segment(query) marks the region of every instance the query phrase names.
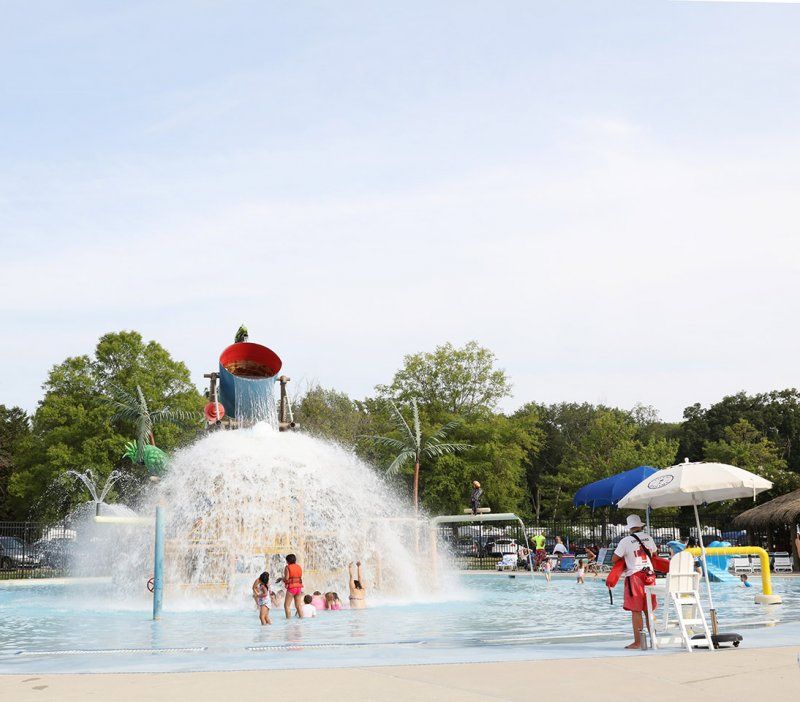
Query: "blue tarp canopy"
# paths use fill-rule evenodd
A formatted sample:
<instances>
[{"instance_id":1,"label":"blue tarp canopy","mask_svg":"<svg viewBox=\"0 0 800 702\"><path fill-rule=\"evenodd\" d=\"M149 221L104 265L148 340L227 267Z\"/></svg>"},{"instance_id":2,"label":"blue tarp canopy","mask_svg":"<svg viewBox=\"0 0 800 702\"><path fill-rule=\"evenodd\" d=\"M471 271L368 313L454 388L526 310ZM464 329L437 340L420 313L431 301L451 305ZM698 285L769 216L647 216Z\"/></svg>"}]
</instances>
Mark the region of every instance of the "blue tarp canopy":
<instances>
[{"instance_id":1,"label":"blue tarp canopy","mask_svg":"<svg viewBox=\"0 0 800 702\"><path fill-rule=\"evenodd\" d=\"M616 505L618 501L640 483L651 475L656 473L658 469L648 466L640 466L613 476L585 485L577 491L573 499L573 506L589 506L593 508Z\"/></svg>"}]
</instances>

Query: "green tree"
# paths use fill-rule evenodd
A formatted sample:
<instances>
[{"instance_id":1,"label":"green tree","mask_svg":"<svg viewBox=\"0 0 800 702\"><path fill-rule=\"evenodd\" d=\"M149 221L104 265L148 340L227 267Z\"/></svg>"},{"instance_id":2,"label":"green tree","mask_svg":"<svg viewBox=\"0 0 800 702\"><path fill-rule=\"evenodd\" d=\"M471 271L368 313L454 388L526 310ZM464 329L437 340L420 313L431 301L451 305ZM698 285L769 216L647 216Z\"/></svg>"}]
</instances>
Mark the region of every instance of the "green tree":
<instances>
[{"instance_id":1,"label":"green tree","mask_svg":"<svg viewBox=\"0 0 800 702\"><path fill-rule=\"evenodd\" d=\"M365 434L373 432L371 426L371 416L367 411L365 403L353 400L345 393L315 385L293 403L294 417L301 431L334 441L350 448L355 447L360 437Z\"/></svg>"},{"instance_id":2,"label":"green tree","mask_svg":"<svg viewBox=\"0 0 800 702\"><path fill-rule=\"evenodd\" d=\"M471 445L471 449L435 459L421 477L423 505L432 513L459 513L467 503L472 481L478 479L484 490L484 504L496 512L513 512L527 517L531 512L525 480L526 458L541 449L544 439L544 433L538 424L538 417L531 415L521 418L493 414L469 417L454 428L453 439Z\"/></svg>"},{"instance_id":3,"label":"green tree","mask_svg":"<svg viewBox=\"0 0 800 702\"><path fill-rule=\"evenodd\" d=\"M787 469L787 462L781 455L781 450L746 419L742 419L725 429L723 438L718 441L709 441L704 444L704 459L734 465L757 474L773 482L773 490L769 492L774 496L795 490L800 484L800 476Z\"/></svg>"},{"instance_id":4,"label":"green tree","mask_svg":"<svg viewBox=\"0 0 800 702\"><path fill-rule=\"evenodd\" d=\"M660 468L674 464L678 445L677 439L651 438L644 442L636 438L637 426L628 413L618 410L603 409L597 412L584 433L567 446L558 472L547 476L548 487L557 494L552 506L554 513L561 507L569 504L575 491L583 485L641 465L648 465Z\"/></svg>"},{"instance_id":5,"label":"green tree","mask_svg":"<svg viewBox=\"0 0 800 702\"><path fill-rule=\"evenodd\" d=\"M499 401L511 395L511 385L504 370L495 368L495 356L491 351L478 345L476 341L471 341L459 349L449 343L439 346L431 353L421 353L405 356L402 368L395 373L392 383L388 386L380 385L376 388L380 396L404 403L415 402L431 411L464 416L475 412L494 409Z\"/></svg>"},{"instance_id":6,"label":"green tree","mask_svg":"<svg viewBox=\"0 0 800 702\"><path fill-rule=\"evenodd\" d=\"M18 442L30 433L30 421L25 411L18 407L9 407L0 404L0 520L6 520L11 518L7 500L9 479L15 468L15 464Z\"/></svg>"},{"instance_id":7,"label":"green tree","mask_svg":"<svg viewBox=\"0 0 800 702\"><path fill-rule=\"evenodd\" d=\"M437 457L452 454L473 448L467 444L445 442L446 437L458 424L457 420L453 420L431 433L424 433L422 429L417 402L411 399L412 425L408 423L396 404L392 400L387 401L390 410L389 415L400 438L382 435L369 435L364 437L379 445L386 447L397 454L385 471L392 476L408 465L413 465L413 500L415 511L419 508L419 478L422 459L433 459Z\"/></svg>"},{"instance_id":8,"label":"green tree","mask_svg":"<svg viewBox=\"0 0 800 702\"><path fill-rule=\"evenodd\" d=\"M773 443L787 463L787 469L800 474L800 392L793 388L752 395L741 392L726 397L706 409L697 403L684 409L684 421L680 429L681 446L679 455L688 457L692 460L699 460L703 455L706 442L716 442L724 439L727 428L744 419Z\"/></svg>"},{"instance_id":9,"label":"green tree","mask_svg":"<svg viewBox=\"0 0 800 702\"><path fill-rule=\"evenodd\" d=\"M167 408L188 412L200 412L203 399L191 382L188 367L174 359L155 341L145 342L137 332L125 331L101 336L92 356L86 355L68 358L51 370L43 386L45 393L33 416L30 434L19 441L15 468L9 480L8 499L11 511L18 518L26 518L32 509L40 516L55 516L69 508L69 504L57 504L52 496L42 499L51 484L67 470L91 467L102 477L121 464L126 442L137 435L134 422L114 418L114 409L107 399L111 387L119 387L132 394L138 384L149 401L151 411ZM167 452L196 436L196 429L163 423L159 430L159 443Z\"/></svg>"}]
</instances>

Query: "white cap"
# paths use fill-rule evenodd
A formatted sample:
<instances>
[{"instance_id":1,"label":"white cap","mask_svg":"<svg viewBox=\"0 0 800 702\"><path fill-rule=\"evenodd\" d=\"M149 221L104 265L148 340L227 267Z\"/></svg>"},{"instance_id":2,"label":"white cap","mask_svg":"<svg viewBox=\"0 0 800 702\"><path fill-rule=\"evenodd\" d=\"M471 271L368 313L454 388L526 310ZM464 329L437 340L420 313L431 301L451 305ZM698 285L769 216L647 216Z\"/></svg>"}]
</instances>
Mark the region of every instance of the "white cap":
<instances>
[{"instance_id":1,"label":"white cap","mask_svg":"<svg viewBox=\"0 0 800 702\"><path fill-rule=\"evenodd\" d=\"M640 528L645 527L639 515L635 514L627 515L626 523L628 529Z\"/></svg>"}]
</instances>

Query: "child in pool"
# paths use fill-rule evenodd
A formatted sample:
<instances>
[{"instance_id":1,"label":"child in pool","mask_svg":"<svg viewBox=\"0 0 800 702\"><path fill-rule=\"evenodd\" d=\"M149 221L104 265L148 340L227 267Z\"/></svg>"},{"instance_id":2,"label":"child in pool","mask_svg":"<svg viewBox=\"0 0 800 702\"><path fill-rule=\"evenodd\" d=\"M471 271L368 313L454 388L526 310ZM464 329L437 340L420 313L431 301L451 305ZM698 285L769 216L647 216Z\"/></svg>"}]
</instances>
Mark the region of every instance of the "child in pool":
<instances>
[{"instance_id":1,"label":"child in pool","mask_svg":"<svg viewBox=\"0 0 800 702\"><path fill-rule=\"evenodd\" d=\"M285 615L287 619L291 618L291 604L293 600L298 616L302 618L303 615L301 610L303 603L302 590L303 592L302 571L301 566L297 564L295 554L288 554L286 557L286 565L284 569L282 581L286 589L284 604Z\"/></svg>"},{"instance_id":2,"label":"child in pool","mask_svg":"<svg viewBox=\"0 0 800 702\"><path fill-rule=\"evenodd\" d=\"M551 581L552 563L550 559L546 557L541 564L541 568L544 573L548 585Z\"/></svg>"},{"instance_id":3,"label":"child in pool","mask_svg":"<svg viewBox=\"0 0 800 702\"><path fill-rule=\"evenodd\" d=\"M338 594L334 592L327 592L325 595L325 602L327 610L336 611L341 610L342 606Z\"/></svg>"},{"instance_id":4,"label":"child in pool","mask_svg":"<svg viewBox=\"0 0 800 702\"><path fill-rule=\"evenodd\" d=\"M745 573L740 575L740 579L741 583L740 586L744 588L748 588L752 586L750 582L748 582L748 577Z\"/></svg>"},{"instance_id":5,"label":"child in pool","mask_svg":"<svg viewBox=\"0 0 800 702\"><path fill-rule=\"evenodd\" d=\"M585 561L581 560L579 563L577 571L577 584L585 584Z\"/></svg>"},{"instance_id":6,"label":"child in pool","mask_svg":"<svg viewBox=\"0 0 800 702\"><path fill-rule=\"evenodd\" d=\"M275 605L275 594L269 589L269 573L263 572L254 582L252 587L253 597L256 603L259 613L259 617L261 625L271 625L272 622L269 615L270 607Z\"/></svg>"},{"instance_id":7,"label":"child in pool","mask_svg":"<svg viewBox=\"0 0 800 702\"><path fill-rule=\"evenodd\" d=\"M303 599L303 604L299 613L297 614L302 618L312 618L316 616L317 610L312 603L313 595L305 595Z\"/></svg>"},{"instance_id":8,"label":"child in pool","mask_svg":"<svg viewBox=\"0 0 800 702\"><path fill-rule=\"evenodd\" d=\"M312 596L311 603L317 611L321 611L326 609L326 599L320 591L315 591Z\"/></svg>"}]
</instances>

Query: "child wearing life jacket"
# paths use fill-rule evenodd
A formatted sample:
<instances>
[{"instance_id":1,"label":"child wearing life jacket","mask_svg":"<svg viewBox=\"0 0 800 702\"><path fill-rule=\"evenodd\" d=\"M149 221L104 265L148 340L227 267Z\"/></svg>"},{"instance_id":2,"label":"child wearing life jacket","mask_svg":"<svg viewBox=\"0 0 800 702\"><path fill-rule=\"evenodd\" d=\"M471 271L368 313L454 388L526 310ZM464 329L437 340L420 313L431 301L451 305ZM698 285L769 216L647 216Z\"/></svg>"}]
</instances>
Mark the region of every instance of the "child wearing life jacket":
<instances>
[{"instance_id":1,"label":"child wearing life jacket","mask_svg":"<svg viewBox=\"0 0 800 702\"><path fill-rule=\"evenodd\" d=\"M293 600L298 616L302 618L302 610L303 600L302 593L303 589L302 574L302 568L297 564L297 560L295 554L288 554L286 557L286 565L283 572L283 582L286 589L284 604L285 615L287 619L291 618L291 606Z\"/></svg>"}]
</instances>

